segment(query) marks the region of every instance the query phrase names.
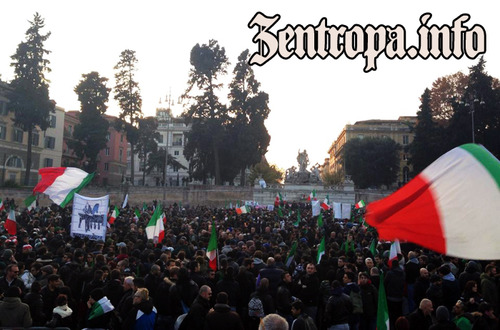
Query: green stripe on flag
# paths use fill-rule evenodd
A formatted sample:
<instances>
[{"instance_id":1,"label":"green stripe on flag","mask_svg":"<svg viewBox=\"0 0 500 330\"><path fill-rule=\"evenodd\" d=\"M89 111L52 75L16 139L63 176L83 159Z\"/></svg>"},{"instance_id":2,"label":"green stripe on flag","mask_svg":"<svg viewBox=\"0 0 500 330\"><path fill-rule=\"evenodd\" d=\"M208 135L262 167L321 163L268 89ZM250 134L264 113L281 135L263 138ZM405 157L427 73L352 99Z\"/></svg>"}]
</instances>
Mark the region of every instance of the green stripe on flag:
<instances>
[{"instance_id":1,"label":"green stripe on flag","mask_svg":"<svg viewBox=\"0 0 500 330\"><path fill-rule=\"evenodd\" d=\"M27 197L24 201L25 206L28 207L36 200L37 196L35 195L31 195ZM1 199L0 201L1 203Z\"/></svg>"},{"instance_id":2,"label":"green stripe on flag","mask_svg":"<svg viewBox=\"0 0 500 330\"><path fill-rule=\"evenodd\" d=\"M74 194L77 193L82 189L89 183L91 182L94 176L95 172L88 175L87 176L80 184L77 188L73 189L66 197L62 203L61 202L60 207L64 208L73 198Z\"/></svg>"},{"instance_id":3,"label":"green stripe on flag","mask_svg":"<svg viewBox=\"0 0 500 330\"><path fill-rule=\"evenodd\" d=\"M500 189L500 164L498 160L486 149L482 146L470 143L471 144L465 144L459 147L468 152L482 164L492 177L497 184Z\"/></svg>"}]
</instances>

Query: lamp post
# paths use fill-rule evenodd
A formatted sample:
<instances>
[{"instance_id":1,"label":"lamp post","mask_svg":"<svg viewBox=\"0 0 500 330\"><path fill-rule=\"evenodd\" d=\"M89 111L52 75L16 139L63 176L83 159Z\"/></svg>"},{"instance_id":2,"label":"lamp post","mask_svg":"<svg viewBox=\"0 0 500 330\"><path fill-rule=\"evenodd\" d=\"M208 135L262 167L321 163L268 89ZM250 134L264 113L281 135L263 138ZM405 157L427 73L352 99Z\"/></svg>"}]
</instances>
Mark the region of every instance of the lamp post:
<instances>
[{"instance_id":1,"label":"lamp post","mask_svg":"<svg viewBox=\"0 0 500 330\"><path fill-rule=\"evenodd\" d=\"M166 120L165 120L167 136L166 135L165 154L165 164L164 173L165 171L164 180L163 199L164 205L166 202L166 190L168 179L168 154L169 134L170 115L167 111L166 116Z\"/></svg>"},{"instance_id":2,"label":"lamp post","mask_svg":"<svg viewBox=\"0 0 500 330\"><path fill-rule=\"evenodd\" d=\"M471 117L471 123L472 139L472 143L475 144L475 128L474 117L475 107L476 103L480 103L478 104L483 105L486 103L482 100L479 100L475 95L474 97L470 97L468 102L464 102L462 101L459 103L463 104L470 109Z\"/></svg>"}]
</instances>

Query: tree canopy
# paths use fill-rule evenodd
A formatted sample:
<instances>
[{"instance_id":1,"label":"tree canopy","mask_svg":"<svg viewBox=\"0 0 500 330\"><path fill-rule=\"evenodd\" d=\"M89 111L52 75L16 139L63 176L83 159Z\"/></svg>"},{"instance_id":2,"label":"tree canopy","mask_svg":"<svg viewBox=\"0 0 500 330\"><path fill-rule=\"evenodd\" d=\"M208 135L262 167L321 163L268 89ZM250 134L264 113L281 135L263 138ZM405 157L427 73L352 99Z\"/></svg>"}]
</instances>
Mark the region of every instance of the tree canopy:
<instances>
[{"instance_id":1,"label":"tree canopy","mask_svg":"<svg viewBox=\"0 0 500 330\"><path fill-rule=\"evenodd\" d=\"M14 119L15 125L28 133L27 153L25 179L24 184L27 185L30 183L30 178L32 151L32 133L37 125L43 131L49 127L49 114L55 110L55 102L51 101L49 97L49 80L45 78L45 73L51 72L49 66L50 61L44 57L51 52L44 48L44 42L50 37L50 31L45 34L41 34L41 30L45 27L44 19L36 12L26 33L26 41L19 43L15 54L11 56L15 75L11 85L13 91L8 95L9 99L8 107L15 115Z\"/></svg>"},{"instance_id":2,"label":"tree canopy","mask_svg":"<svg viewBox=\"0 0 500 330\"><path fill-rule=\"evenodd\" d=\"M350 140L344 145L342 158L345 165L345 171L352 179L357 187L362 189L371 187L390 186L396 182L399 170L400 162L400 154L401 146L393 140L389 138L376 138L368 137L363 139L358 138Z\"/></svg>"}]
</instances>

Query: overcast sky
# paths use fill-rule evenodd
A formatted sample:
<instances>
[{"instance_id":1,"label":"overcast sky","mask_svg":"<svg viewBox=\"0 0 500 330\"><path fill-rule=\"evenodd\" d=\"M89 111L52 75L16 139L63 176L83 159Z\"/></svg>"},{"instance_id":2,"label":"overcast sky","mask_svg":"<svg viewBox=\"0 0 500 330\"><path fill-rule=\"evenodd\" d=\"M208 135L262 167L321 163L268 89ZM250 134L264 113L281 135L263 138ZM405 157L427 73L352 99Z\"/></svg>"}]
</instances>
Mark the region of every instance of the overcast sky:
<instances>
[{"instance_id":1,"label":"overcast sky","mask_svg":"<svg viewBox=\"0 0 500 330\"><path fill-rule=\"evenodd\" d=\"M239 54L247 48L252 54L258 52L258 46L252 40L258 32L257 26L250 30L248 24L257 12L261 12L269 17L279 14L280 18L270 30L274 34L288 26L317 26L324 16L329 27L344 25L350 31L356 24L365 29L368 25L390 27L401 25L406 31L406 46L418 45L417 31L421 25L420 16L427 12L433 14L426 26L452 25L454 20L462 14L470 14L470 20L462 25L470 31L474 25L481 25L486 32L486 70L494 77L500 77L500 24L496 1L341 1L247 1L243 2L229 1L146 1L71 1L38 0L34 1L10 1L2 4L2 17L0 21L0 72L2 80L10 80L13 76L10 57L24 37L34 13L39 12L45 20L46 30L52 33L45 46L50 52L50 97L66 110L77 110L80 106L73 90L84 74L95 71L110 79L107 87L114 87L114 67L124 49L135 50L139 61L137 76L143 99L143 114L152 115L169 92L174 100L185 91L189 68L189 52L196 43L203 44L214 38L225 48L231 64L226 82L230 81L233 68ZM307 149L311 165L323 162L330 146L345 125L368 119L395 119L403 115L417 115L420 94L439 77L461 71L465 71L479 59L471 60L464 56L460 59L389 59L383 54L376 59L377 70L364 73L365 59L360 55L352 60L343 54L337 59L330 57L299 60L295 55L286 60L277 55L262 66L253 66L262 90L269 94L271 112L266 124L271 136L271 142L267 156L268 160L284 169L296 165L297 150ZM117 115L120 109L111 95L108 114ZM173 109L175 114L181 114L182 108L176 104ZM228 90L224 89L222 95L227 95Z\"/></svg>"}]
</instances>

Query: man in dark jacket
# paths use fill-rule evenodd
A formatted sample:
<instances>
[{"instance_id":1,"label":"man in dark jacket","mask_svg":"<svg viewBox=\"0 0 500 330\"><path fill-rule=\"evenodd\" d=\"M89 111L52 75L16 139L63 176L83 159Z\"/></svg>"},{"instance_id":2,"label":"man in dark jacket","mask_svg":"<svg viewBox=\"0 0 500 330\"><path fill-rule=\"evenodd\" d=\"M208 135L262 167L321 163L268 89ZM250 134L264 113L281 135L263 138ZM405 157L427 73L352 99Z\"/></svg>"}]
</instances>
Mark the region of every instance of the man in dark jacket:
<instances>
[{"instance_id":1,"label":"man in dark jacket","mask_svg":"<svg viewBox=\"0 0 500 330\"><path fill-rule=\"evenodd\" d=\"M339 281L335 280L332 283L332 295L329 299L326 306L325 311L325 326L328 328L334 325L343 325L344 327L348 327L349 318L352 313L353 309L351 298L343 292L343 289Z\"/></svg>"},{"instance_id":2,"label":"man in dark jacket","mask_svg":"<svg viewBox=\"0 0 500 330\"><path fill-rule=\"evenodd\" d=\"M305 307L305 312L311 317L315 320L317 313L317 308L320 296L320 281L316 273L316 266L312 263L308 263L306 267L306 274L300 278L297 283L298 291L298 298L304 303Z\"/></svg>"},{"instance_id":3,"label":"man in dark jacket","mask_svg":"<svg viewBox=\"0 0 500 330\"><path fill-rule=\"evenodd\" d=\"M425 298L420 301L419 308L407 316L408 322L409 320L410 330L419 330L428 329L432 325L432 321L431 314L433 310L432 302L428 299Z\"/></svg>"},{"instance_id":4,"label":"man in dark jacket","mask_svg":"<svg viewBox=\"0 0 500 330\"><path fill-rule=\"evenodd\" d=\"M232 311L230 306L228 304L228 295L224 292L219 292L216 299L216 303L213 308L213 311L209 312L206 317L206 324L205 328L209 330L244 330L243 323L240 317L236 312Z\"/></svg>"},{"instance_id":5,"label":"man in dark jacket","mask_svg":"<svg viewBox=\"0 0 500 330\"><path fill-rule=\"evenodd\" d=\"M394 326L397 318L403 315L403 299L405 283L405 273L399 265L398 260L392 260L392 267L387 273L384 280L384 285L386 290L386 294L389 316L391 327L392 329Z\"/></svg>"},{"instance_id":6,"label":"man in dark jacket","mask_svg":"<svg viewBox=\"0 0 500 330\"><path fill-rule=\"evenodd\" d=\"M4 300L0 304L0 327L5 328L29 328L32 324L32 320L29 307L27 304L21 302L20 295L21 297L21 291L19 287L15 286L9 286L4 294Z\"/></svg>"},{"instance_id":7,"label":"man in dark jacket","mask_svg":"<svg viewBox=\"0 0 500 330\"><path fill-rule=\"evenodd\" d=\"M187 315L184 319L180 326L179 330L195 330L197 329L202 330L204 327L205 320L208 313L210 309L210 300L212 293L211 287L204 285L200 289L198 295L191 306L189 311Z\"/></svg>"},{"instance_id":8,"label":"man in dark jacket","mask_svg":"<svg viewBox=\"0 0 500 330\"><path fill-rule=\"evenodd\" d=\"M279 268L276 267L276 263L274 258L270 256L267 260L267 264L266 267L262 268L259 273L261 278L267 278L269 281L269 289L270 293L274 298L276 295L277 289L279 284L280 284L283 272L283 270Z\"/></svg>"},{"instance_id":9,"label":"man in dark jacket","mask_svg":"<svg viewBox=\"0 0 500 330\"><path fill-rule=\"evenodd\" d=\"M376 287L371 283L368 273L360 273L358 277L359 282L359 286L363 305L363 314L361 315L360 326L361 329L371 329L375 328L376 322L377 313L378 295L378 291Z\"/></svg>"},{"instance_id":10,"label":"man in dark jacket","mask_svg":"<svg viewBox=\"0 0 500 330\"><path fill-rule=\"evenodd\" d=\"M276 296L276 309L278 314L286 319L291 326L293 318L291 312L291 306L293 301L292 294L292 278L289 272L285 272L282 276L282 281L278 288Z\"/></svg>"}]
</instances>

